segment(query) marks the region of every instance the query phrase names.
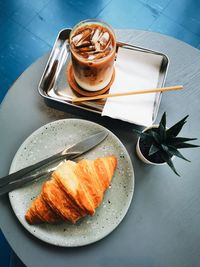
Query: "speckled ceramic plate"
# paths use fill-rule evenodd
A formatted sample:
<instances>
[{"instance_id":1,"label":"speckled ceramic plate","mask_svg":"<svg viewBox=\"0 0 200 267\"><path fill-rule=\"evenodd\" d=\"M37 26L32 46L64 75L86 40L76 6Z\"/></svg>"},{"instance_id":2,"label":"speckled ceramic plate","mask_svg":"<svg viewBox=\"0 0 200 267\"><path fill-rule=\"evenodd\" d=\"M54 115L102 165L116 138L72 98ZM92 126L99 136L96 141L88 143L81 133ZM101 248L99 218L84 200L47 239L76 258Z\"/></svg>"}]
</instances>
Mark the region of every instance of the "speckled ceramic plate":
<instances>
[{"instance_id":1,"label":"speckled ceramic plate","mask_svg":"<svg viewBox=\"0 0 200 267\"><path fill-rule=\"evenodd\" d=\"M53 245L68 247L80 246L89 244L99 240L111 233L119 224L122 220L127 212L131 202L134 190L134 173L131 161L127 152L124 146L114 134L100 125L85 120L73 119L66 119L52 122L38 129L26 139L17 152L13 160L10 170L11 173L52 155L62 150L63 148L73 144L100 130L107 130L109 133L108 137L100 144L80 158L94 159L98 157L115 154L118 159L118 165L111 185L106 192L101 206L97 209L94 216L88 216L78 221L77 225L73 225L67 222L56 225L42 224L33 226L28 224L24 217L26 211L35 197L39 194L44 179L30 184L15 190L9 193L10 201L15 214L24 227L32 234L38 238Z\"/></svg>"}]
</instances>

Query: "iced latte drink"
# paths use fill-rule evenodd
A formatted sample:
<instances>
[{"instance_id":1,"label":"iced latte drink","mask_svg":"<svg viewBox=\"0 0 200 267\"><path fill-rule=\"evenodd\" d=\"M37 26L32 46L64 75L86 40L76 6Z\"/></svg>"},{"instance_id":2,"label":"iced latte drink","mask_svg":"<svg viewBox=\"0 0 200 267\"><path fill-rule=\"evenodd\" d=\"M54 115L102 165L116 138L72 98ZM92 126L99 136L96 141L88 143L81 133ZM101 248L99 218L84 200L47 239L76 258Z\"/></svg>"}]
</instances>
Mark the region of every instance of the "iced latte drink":
<instances>
[{"instance_id":1,"label":"iced latte drink","mask_svg":"<svg viewBox=\"0 0 200 267\"><path fill-rule=\"evenodd\" d=\"M100 90L104 88L110 83L113 73L113 66L115 57L116 43L115 35L112 29L106 23L96 20L87 20L82 22L81 22L72 29L70 36L70 45L74 77L78 85L82 88L89 91L96 91Z\"/></svg>"}]
</instances>

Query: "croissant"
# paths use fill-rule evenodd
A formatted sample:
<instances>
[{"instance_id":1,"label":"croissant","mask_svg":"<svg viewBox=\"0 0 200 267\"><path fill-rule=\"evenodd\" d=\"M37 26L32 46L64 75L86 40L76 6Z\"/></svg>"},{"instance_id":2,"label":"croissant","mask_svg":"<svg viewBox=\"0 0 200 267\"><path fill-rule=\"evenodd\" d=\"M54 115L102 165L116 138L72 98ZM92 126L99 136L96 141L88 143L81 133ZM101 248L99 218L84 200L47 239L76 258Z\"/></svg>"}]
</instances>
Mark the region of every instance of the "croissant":
<instances>
[{"instance_id":1,"label":"croissant","mask_svg":"<svg viewBox=\"0 0 200 267\"><path fill-rule=\"evenodd\" d=\"M47 181L43 184L41 193L32 203L25 215L26 220L30 224L48 223L53 224L64 221L68 221L74 224L80 219L88 215L94 215L96 208L101 204L105 190L109 187L112 178L117 165L117 160L115 156L108 156L95 159L96 160L82 160L77 163L69 160L64 162L60 165L57 168L52 174L51 179Z\"/></svg>"}]
</instances>

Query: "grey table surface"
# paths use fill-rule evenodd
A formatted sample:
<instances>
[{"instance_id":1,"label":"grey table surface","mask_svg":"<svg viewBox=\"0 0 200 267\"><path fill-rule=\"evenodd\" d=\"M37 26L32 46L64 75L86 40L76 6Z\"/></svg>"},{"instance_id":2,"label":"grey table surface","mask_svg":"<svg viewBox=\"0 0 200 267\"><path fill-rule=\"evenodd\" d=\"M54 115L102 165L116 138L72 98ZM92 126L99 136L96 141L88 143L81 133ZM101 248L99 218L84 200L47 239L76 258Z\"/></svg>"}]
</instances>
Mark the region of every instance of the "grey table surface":
<instances>
[{"instance_id":1,"label":"grey table surface","mask_svg":"<svg viewBox=\"0 0 200 267\"><path fill-rule=\"evenodd\" d=\"M128 212L121 224L107 237L93 244L77 248L60 248L45 243L32 236L18 221L10 205L8 196L0 197L0 226L7 240L16 253L27 266L77 266L116 266L182 266L200 266L200 181L199 177L200 167L199 163L200 149L184 150L183 154L190 159L191 163L177 159L173 160L182 178L178 178L167 166L157 167L146 165L139 161L135 154L136 137L132 131L133 125L115 120L109 120L98 117L85 117L81 114L77 115L67 112L60 111L49 107L45 104L43 98L38 94L37 86L49 54L46 54L30 66L17 80L9 90L0 108L0 177L8 173L11 162L17 150L23 141L35 130L46 123L63 118L79 118L88 119L107 127L122 141L130 155L133 164L135 175L135 190L132 202ZM170 92L163 95L157 119L159 120L163 111L167 111L168 127L186 115L190 115L187 123L183 130L183 135L190 137L200 137L200 51L184 43L169 37L154 33L135 30L117 30L118 40L160 51L168 55L170 62L166 85L182 84L185 91Z\"/></svg>"}]
</instances>

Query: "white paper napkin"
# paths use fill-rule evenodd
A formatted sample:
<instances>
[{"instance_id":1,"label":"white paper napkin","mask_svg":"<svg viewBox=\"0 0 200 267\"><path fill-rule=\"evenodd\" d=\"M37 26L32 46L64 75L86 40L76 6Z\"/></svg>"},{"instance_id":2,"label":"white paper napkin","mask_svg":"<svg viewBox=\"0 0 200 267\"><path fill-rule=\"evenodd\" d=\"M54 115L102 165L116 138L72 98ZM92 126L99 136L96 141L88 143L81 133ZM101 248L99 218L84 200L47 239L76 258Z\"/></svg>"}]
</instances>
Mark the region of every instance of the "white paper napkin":
<instances>
[{"instance_id":1,"label":"white paper napkin","mask_svg":"<svg viewBox=\"0 0 200 267\"><path fill-rule=\"evenodd\" d=\"M122 48L119 48L118 53L117 59L115 65L115 80L110 89L109 93L116 93L127 92L137 90L156 88L158 83L159 76L159 72L162 60L162 56L158 55L150 54ZM106 102L102 112L102 116L107 116L140 125L149 126L152 124L152 118L154 106L155 96L155 92L146 94L127 96L108 98Z\"/></svg>"}]
</instances>

